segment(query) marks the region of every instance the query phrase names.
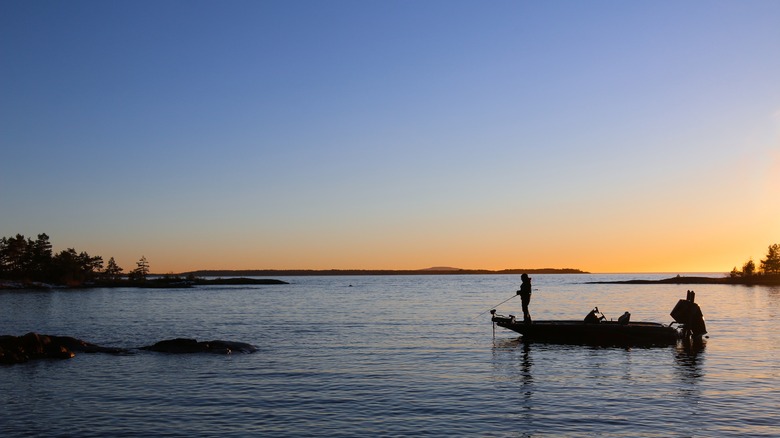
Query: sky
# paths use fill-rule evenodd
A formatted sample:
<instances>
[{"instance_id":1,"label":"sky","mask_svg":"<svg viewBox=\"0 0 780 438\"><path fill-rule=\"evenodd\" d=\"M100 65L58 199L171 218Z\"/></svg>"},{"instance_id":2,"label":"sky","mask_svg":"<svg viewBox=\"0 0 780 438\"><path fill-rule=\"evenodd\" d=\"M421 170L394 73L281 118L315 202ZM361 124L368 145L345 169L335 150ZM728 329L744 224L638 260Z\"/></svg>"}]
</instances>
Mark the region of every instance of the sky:
<instances>
[{"instance_id":1,"label":"sky","mask_svg":"<svg viewBox=\"0 0 780 438\"><path fill-rule=\"evenodd\" d=\"M780 237L780 1L636 1L291 0L279 1L44 1L0 0L0 236L49 234L55 251L71 248L114 260L128 272L143 255L154 273L176 273L199 269L421 269L439 265L470 269L575 268L591 272L727 272L751 258L757 263Z\"/></svg>"}]
</instances>

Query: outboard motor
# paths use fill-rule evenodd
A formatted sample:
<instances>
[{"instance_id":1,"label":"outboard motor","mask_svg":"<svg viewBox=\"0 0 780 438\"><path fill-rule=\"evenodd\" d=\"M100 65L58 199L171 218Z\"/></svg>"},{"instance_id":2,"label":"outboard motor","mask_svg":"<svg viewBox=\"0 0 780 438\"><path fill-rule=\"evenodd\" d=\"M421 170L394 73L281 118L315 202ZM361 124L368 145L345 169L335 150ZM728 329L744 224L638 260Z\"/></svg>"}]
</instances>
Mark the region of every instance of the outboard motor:
<instances>
[{"instance_id":1,"label":"outboard motor","mask_svg":"<svg viewBox=\"0 0 780 438\"><path fill-rule=\"evenodd\" d=\"M706 327L701 309L694 301L695 297L695 292L689 290L685 300L679 300L677 304L670 314L677 323L682 325L683 329L683 335L686 336L692 335L696 337L700 337L707 333Z\"/></svg>"}]
</instances>

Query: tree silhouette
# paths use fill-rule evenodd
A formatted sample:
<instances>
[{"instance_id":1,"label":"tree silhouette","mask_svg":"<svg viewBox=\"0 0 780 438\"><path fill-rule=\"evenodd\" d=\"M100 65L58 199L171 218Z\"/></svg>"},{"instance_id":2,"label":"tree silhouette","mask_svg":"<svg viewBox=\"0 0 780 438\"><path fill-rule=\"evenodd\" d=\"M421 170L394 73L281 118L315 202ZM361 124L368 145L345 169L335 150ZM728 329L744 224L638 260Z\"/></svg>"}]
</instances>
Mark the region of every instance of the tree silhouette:
<instances>
[{"instance_id":1,"label":"tree silhouette","mask_svg":"<svg viewBox=\"0 0 780 438\"><path fill-rule=\"evenodd\" d=\"M742 271L744 276L751 276L755 274L756 268L755 264L752 258L751 258L743 265L743 269Z\"/></svg>"},{"instance_id":2,"label":"tree silhouette","mask_svg":"<svg viewBox=\"0 0 780 438\"><path fill-rule=\"evenodd\" d=\"M103 272L105 277L110 280L114 281L119 280L123 272L123 268L119 267L112 256L108 261L105 271Z\"/></svg>"},{"instance_id":3,"label":"tree silhouette","mask_svg":"<svg viewBox=\"0 0 780 438\"><path fill-rule=\"evenodd\" d=\"M17 280L38 281L49 279L52 260L52 247L47 234L39 234L37 240L27 239L20 233L13 237L0 239L0 275Z\"/></svg>"},{"instance_id":4,"label":"tree silhouette","mask_svg":"<svg viewBox=\"0 0 780 438\"><path fill-rule=\"evenodd\" d=\"M99 272L101 272L103 264L102 257L98 256L93 257L85 252L78 253L72 247L62 251L54 256L52 269L53 273L53 278L57 281L72 286L78 286L94 280Z\"/></svg>"},{"instance_id":5,"label":"tree silhouette","mask_svg":"<svg viewBox=\"0 0 780 438\"><path fill-rule=\"evenodd\" d=\"M28 249L28 242L22 234L18 234L14 237L8 238L3 238L2 246L4 271L9 278L18 280L22 280L29 276L28 269L28 262L30 255Z\"/></svg>"},{"instance_id":6,"label":"tree silhouette","mask_svg":"<svg viewBox=\"0 0 780 438\"><path fill-rule=\"evenodd\" d=\"M43 278L49 278L51 273L51 266L53 254L52 249L52 245L47 234L43 233L38 235L36 241L30 245L31 253L31 272L34 277Z\"/></svg>"},{"instance_id":7,"label":"tree silhouette","mask_svg":"<svg viewBox=\"0 0 780 438\"><path fill-rule=\"evenodd\" d=\"M141 280L141 281L145 280L149 273L149 265L147 259L143 255L136 264L137 267L129 274L130 280Z\"/></svg>"},{"instance_id":8,"label":"tree silhouette","mask_svg":"<svg viewBox=\"0 0 780 438\"><path fill-rule=\"evenodd\" d=\"M780 273L780 244L773 244L768 247L768 251L765 259L760 261L761 271L766 274Z\"/></svg>"}]
</instances>

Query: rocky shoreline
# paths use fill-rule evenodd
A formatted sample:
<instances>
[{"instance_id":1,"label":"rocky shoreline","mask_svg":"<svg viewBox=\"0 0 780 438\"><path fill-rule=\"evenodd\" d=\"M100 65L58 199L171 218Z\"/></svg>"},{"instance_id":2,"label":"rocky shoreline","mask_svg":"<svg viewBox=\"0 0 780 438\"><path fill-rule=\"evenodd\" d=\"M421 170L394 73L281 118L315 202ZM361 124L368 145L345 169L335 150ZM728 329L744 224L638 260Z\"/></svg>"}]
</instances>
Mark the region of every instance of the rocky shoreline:
<instances>
[{"instance_id":1,"label":"rocky shoreline","mask_svg":"<svg viewBox=\"0 0 780 438\"><path fill-rule=\"evenodd\" d=\"M126 348L104 347L72 337L48 335L31 332L21 336L4 335L0 336L0 364L12 365L43 359L67 359L75 357L76 353L104 353L117 355L124 354L131 354L136 350L142 350L176 354L199 353L230 354L235 353L253 353L258 350L256 346L247 343L218 340L200 342L194 339L179 338L160 341L151 345L135 348Z\"/></svg>"}]
</instances>

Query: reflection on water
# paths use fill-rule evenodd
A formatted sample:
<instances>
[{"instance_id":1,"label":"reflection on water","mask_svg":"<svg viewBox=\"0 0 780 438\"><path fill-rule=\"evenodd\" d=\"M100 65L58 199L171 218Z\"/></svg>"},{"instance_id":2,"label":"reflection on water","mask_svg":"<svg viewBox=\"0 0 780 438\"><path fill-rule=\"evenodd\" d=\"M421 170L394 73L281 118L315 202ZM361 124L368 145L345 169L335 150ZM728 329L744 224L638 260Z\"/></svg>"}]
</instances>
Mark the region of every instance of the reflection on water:
<instances>
[{"instance_id":1,"label":"reflection on water","mask_svg":"<svg viewBox=\"0 0 780 438\"><path fill-rule=\"evenodd\" d=\"M705 356L704 352L705 344L701 339L697 340L693 339L686 339L679 342L675 349L675 371L678 377L679 381L676 386L680 401L678 409L680 413L690 417L690 427L698 427L701 421L701 417L698 411L702 404L703 396L702 381L704 377L705 363Z\"/></svg>"},{"instance_id":2,"label":"reflection on water","mask_svg":"<svg viewBox=\"0 0 780 438\"><path fill-rule=\"evenodd\" d=\"M769 303L776 308L780 305L780 286L767 286L766 289L767 298Z\"/></svg>"},{"instance_id":3,"label":"reflection on water","mask_svg":"<svg viewBox=\"0 0 780 438\"><path fill-rule=\"evenodd\" d=\"M700 369L700 362L703 362L704 356L704 352L706 345L706 341L701 339L694 339L688 338L677 342L675 358L680 365L685 368ZM694 377L700 377L700 374L696 374Z\"/></svg>"},{"instance_id":4,"label":"reflection on water","mask_svg":"<svg viewBox=\"0 0 780 438\"><path fill-rule=\"evenodd\" d=\"M511 395L519 426L518 432L533 435L533 426L541 418L560 418L562 422L586 425L594 421L594 416L617 433L640 434L639 430L647 426L647 415L670 416L667 422L682 421L677 430L684 436L695 435L701 423L699 410L704 399L702 381L705 375L705 341L680 341L675 346L634 348L552 344L525 342L520 338L493 339L492 363L495 381Z\"/></svg>"},{"instance_id":5,"label":"reflection on water","mask_svg":"<svg viewBox=\"0 0 780 438\"><path fill-rule=\"evenodd\" d=\"M508 339L493 339L493 347L492 351L495 374L498 381L506 380L511 381L523 380L525 372L530 375L530 349L524 354L525 356L522 361L516 360L507 360L507 357L513 359L520 348L528 349L520 337ZM527 361L529 365L519 369L518 365Z\"/></svg>"},{"instance_id":6,"label":"reflection on water","mask_svg":"<svg viewBox=\"0 0 780 438\"><path fill-rule=\"evenodd\" d=\"M496 380L507 387L512 396L510 403L514 404L514 409L517 413L518 431L523 436L532 436L529 430L535 421L534 398L535 390L534 386L532 345L521 338L505 339L497 339L493 338L493 363L495 371Z\"/></svg>"},{"instance_id":7,"label":"reflection on water","mask_svg":"<svg viewBox=\"0 0 780 438\"><path fill-rule=\"evenodd\" d=\"M676 369L680 377L681 386L680 390L687 394L692 393L698 382L703 376L704 354L705 342L701 340L690 339L686 339L679 342L676 347L675 355Z\"/></svg>"},{"instance_id":8,"label":"reflection on water","mask_svg":"<svg viewBox=\"0 0 780 438\"><path fill-rule=\"evenodd\" d=\"M493 354L495 359L500 353L501 350L509 351L519 355L516 363L511 365L513 378L521 383L519 390L526 399L530 399L533 392L533 376L532 369L533 361L531 353L532 348L531 343L523 341L521 337L516 339L500 340L494 340L494 345Z\"/></svg>"},{"instance_id":9,"label":"reflection on water","mask_svg":"<svg viewBox=\"0 0 780 438\"><path fill-rule=\"evenodd\" d=\"M532 366L532 360L530 354L530 343L524 342L522 344L522 379L524 388L530 385L533 381L531 370ZM530 388L528 388L526 394L530 394Z\"/></svg>"}]
</instances>

